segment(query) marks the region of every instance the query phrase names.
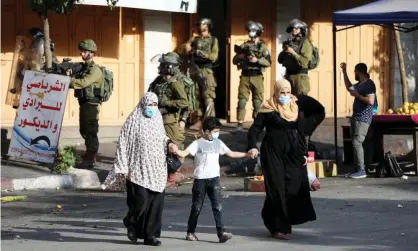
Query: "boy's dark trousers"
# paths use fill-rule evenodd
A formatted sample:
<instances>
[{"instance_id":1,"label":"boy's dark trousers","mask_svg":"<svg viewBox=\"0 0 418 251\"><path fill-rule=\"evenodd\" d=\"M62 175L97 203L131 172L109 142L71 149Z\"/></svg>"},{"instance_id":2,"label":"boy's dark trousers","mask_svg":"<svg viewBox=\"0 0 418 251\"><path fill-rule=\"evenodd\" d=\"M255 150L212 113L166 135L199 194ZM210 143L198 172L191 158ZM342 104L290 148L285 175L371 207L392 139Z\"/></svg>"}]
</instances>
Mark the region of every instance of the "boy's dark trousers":
<instances>
[{"instance_id":1,"label":"boy's dark trousers","mask_svg":"<svg viewBox=\"0 0 418 251\"><path fill-rule=\"evenodd\" d=\"M222 214L221 193L220 180L218 176L214 178L206 179L195 179L193 184L192 193L192 204L191 211L188 222L188 233L194 233L197 226L197 221L203 206L206 193L211 201L212 209L213 213L216 224L217 233L219 235L225 232Z\"/></svg>"}]
</instances>

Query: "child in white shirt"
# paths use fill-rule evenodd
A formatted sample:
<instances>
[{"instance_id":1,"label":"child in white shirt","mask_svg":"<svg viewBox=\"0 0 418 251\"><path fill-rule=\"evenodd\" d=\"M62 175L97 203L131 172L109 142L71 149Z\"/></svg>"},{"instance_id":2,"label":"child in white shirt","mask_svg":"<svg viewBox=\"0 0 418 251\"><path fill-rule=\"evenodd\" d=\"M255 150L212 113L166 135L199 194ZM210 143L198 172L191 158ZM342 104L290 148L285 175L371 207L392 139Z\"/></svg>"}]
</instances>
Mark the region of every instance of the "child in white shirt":
<instances>
[{"instance_id":1,"label":"child in white shirt","mask_svg":"<svg viewBox=\"0 0 418 251\"><path fill-rule=\"evenodd\" d=\"M223 243L232 238L232 234L227 232L224 227L222 215L221 193L220 180L220 174L219 155L226 155L232 158L237 158L250 157L249 153L237 152L232 151L218 138L222 124L214 117L207 117L202 124L202 128L205 134L202 138L196 140L183 151L178 150L177 155L181 157L185 157L189 154L193 156L195 160L194 181L192 191L192 207L188 222L188 226L186 240L193 241L197 241L198 239L195 233L198 217L201 211L206 193L211 201L212 209L214 215L219 242Z\"/></svg>"}]
</instances>

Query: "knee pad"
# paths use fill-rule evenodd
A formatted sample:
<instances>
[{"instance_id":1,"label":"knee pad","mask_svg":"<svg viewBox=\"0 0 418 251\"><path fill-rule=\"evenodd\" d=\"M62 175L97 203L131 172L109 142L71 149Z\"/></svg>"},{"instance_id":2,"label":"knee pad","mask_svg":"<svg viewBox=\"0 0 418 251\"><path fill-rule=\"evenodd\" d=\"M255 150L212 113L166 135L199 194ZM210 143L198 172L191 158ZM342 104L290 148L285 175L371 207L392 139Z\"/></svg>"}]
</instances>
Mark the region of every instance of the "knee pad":
<instances>
[{"instance_id":1,"label":"knee pad","mask_svg":"<svg viewBox=\"0 0 418 251\"><path fill-rule=\"evenodd\" d=\"M212 98L207 98L204 100L205 106L209 106L207 105L214 103Z\"/></svg>"},{"instance_id":2,"label":"knee pad","mask_svg":"<svg viewBox=\"0 0 418 251\"><path fill-rule=\"evenodd\" d=\"M258 111L260 108L262 103L261 100L253 100L253 104L256 111Z\"/></svg>"},{"instance_id":3,"label":"knee pad","mask_svg":"<svg viewBox=\"0 0 418 251\"><path fill-rule=\"evenodd\" d=\"M245 109L247 101L244 99L240 99L238 103L238 109Z\"/></svg>"}]
</instances>

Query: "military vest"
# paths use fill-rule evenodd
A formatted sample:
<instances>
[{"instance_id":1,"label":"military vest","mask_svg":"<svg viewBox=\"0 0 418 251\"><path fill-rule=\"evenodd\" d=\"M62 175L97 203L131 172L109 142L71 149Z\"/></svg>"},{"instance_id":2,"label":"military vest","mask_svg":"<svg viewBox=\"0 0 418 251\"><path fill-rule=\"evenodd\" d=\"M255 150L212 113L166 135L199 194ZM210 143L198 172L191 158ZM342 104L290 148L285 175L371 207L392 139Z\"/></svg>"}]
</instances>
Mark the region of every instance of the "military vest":
<instances>
[{"instance_id":1,"label":"military vest","mask_svg":"<svg viewBox=\"0 0 418 251\"><path fill-rule=\"evenodd\" d=\"M75 90L74 95L76 98L81 99L85 99L90 101L94 101L100 103L100 100L96 97L100 94L99 93L95 93L95 88L97 91L95 84L94 84L82 89ZM78 75L81 79L82 78L94 67L98 67L99 66L94 63L90 64L87 64L83 63L83 67Z\"/></svg>"},{"instance_id":2,"label":"military vest","mask_svg":"<svg viewBox=\"0 0 418 251\"><path fill-rule=\"evenodd\" d=\"M288 53L287 52L284 56L282 65L285 67L287 72L291 72L298 71L302 69L299 65L294 56ZM302 40L298 43L292 42L287 45L292 48L296 53L300 54L300 51L305 40Z\"/></svg>"},{"instance_id":3,"label":"military vest","mask_svg":"<svg viewBox=\"0 0 418 251\"><path fill-rule=\"evenodd\" d=\"M208 53L208 54L212 52L212 48L215 42L215 37L211 36L209 37L195 37L191 45L193 49L203 51L204 53Z\"/></svg>"},{"instance_id":4,"label":"military vest","mask_svg":"<svg viewBox=\"0 0 418 251\"><path fill-rule=\"evenodd\" d=\"M249 51L254 57L259 58L265 57L267 52L263 41L258 42L260 43L255 44L248 41L246 42L240 46L241 48ZM240 69L247 70L258 70L262 72L265 70L263 66L262 68L259 64L249 62L248 60L243 60L240 64Z\"/></svg>"},{"instance_id":5,"label":"military vest","mask_svg":"<svg viewBox=\"0 0 418 251\"><path fill-rule=\"evenodd\" d=\"M170 100L174 97L171 96L173 95L172 90L170 87L171 83L178 80L175 78L173 78L168 81L164 80L163 76L158 76L151 86L150 86L149 90L157 95L159 101L164 100ZM172 107L163 107L159 104L159 109L162 115L173 114L175 114L179 113L179 109Z\"/></svg>"}]
</instances>

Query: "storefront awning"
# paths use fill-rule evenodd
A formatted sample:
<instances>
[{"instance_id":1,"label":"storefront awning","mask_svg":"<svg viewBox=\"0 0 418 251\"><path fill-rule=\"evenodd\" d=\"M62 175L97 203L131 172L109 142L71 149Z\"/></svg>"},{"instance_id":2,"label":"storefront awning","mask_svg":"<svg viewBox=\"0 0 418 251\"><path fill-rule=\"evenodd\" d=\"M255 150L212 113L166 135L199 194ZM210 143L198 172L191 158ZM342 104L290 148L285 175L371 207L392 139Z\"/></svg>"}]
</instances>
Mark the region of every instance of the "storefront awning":
<instances>
[{"instance_id":1,"label":"storefront awning","mask_svg":"<svg viewBox=\"0 0 418 251\"><path fill-rule=\"evenodd\" d=\"M414 23L418 22L418 0L380 0L375 2L374 2L350 9L346 10L337 11L333 13L333 21L334 25L352 25L375 24L379 25L382 24L407 23Z\"/></svg>"},{"instance_id":2,"label":"storefront awning","mask_svg":"<svg viewBox=\"0 0 418 251\"><path fill-rule=\"evenodd\" d=\"M197 13L197 0L119 0L115 7L123 7L139 9L145 9L152 10L173 12L192 13ZM107 4L106 0L84 0L79 4L87 5L91 5L106 6Z\"/></svg>"}]
</instances>

